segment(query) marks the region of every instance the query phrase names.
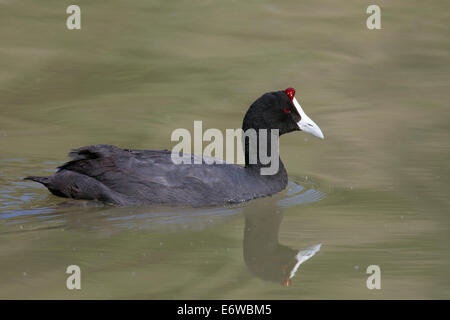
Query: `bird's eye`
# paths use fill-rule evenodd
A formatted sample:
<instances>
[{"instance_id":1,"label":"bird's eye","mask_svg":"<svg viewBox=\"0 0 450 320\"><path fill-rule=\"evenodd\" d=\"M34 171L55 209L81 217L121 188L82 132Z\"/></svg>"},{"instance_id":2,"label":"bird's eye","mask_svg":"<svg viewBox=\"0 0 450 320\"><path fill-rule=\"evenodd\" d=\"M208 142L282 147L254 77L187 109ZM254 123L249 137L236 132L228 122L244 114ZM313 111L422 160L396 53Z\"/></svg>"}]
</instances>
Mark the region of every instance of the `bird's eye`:
<instances>
[{"instance_id":1,"label":"bird's eye","mask_svg":"<svg viewBox=\"0 0 450 320\"><path fill-rule=\"evenodd\" d=\"M286 107L284 110L285 113L287 114L291 113L291 110L290 109Z\"/></svg>"}]
</instances>

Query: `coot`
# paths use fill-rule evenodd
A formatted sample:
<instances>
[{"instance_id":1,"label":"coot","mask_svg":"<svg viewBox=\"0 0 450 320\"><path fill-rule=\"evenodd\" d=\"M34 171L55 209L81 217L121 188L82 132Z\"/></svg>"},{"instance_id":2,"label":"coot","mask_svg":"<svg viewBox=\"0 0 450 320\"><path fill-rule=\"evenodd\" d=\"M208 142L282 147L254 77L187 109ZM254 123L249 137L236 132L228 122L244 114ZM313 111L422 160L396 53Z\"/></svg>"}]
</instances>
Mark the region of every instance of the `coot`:
<instances>
[{"instance_id":1,"label":"coot","mask_svg":"<svg viewBox=\"0 0 450 320\"><path fill-rule=\"evenodd\" d=\"M244 145L245 157L245 167L234 164L194 164L176 164L172 161L171 152L167 150L135 150L123 149L110 145L98 145L82 147L74 150L69 154L72 160L62 165L54 175L45 177L31 176L24 179L36 181L44 185L55 195L68 198L94 200L121 206L138 205L176 205L203 206L242 202L276 193L284 189L288 181L286 171L280 159L277 173L270 175L262 175L260 169L266 165L256 155L256 161L249 161L249 144L247 140ZM323 135L320 129L304 112L295 97L295 89L289 88L285 90L265 93L251 105L244 117L242 130L255 129L258 135L260 129L267 129L269 138L271 130L278 129L279 135L298 130L304 131L323 139ZM266 142L270 145L270 138Z\"/></svg>"}]
</instances>

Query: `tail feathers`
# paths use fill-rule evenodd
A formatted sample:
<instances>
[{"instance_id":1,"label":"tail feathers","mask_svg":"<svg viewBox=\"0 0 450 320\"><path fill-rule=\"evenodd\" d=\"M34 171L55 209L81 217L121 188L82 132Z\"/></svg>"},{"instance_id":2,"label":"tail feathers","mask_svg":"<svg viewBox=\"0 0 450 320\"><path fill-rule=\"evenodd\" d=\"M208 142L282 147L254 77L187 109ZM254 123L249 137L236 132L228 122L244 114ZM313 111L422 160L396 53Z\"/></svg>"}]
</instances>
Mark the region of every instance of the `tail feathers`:
<instances>
[{"instance_id":1,"label":"tail feathers","mask_svg":"<svg viewBox=\"0 0 450 320\"><path fill-rule=\"evenodd\" d=\"M31 180L42 184L46 186L51 182L51 177L49 176L29 176L23 179L26 180Z\"/></svg>"}]
</instances>

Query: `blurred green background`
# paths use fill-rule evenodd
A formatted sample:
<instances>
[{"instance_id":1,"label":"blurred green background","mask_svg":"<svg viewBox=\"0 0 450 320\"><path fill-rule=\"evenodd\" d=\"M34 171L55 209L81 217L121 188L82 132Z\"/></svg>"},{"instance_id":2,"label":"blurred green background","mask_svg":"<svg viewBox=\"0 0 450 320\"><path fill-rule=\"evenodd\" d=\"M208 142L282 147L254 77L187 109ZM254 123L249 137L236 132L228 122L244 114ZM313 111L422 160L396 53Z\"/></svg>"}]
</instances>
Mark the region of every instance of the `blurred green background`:
<instances>
[{"instance_id":1,"label":"blurred green background","mask_svg":"<svg viewBox=\"0 0 450 320\"><path fill-rule=\"evenodd\" d=\"M70 298L285 299L359 299L450 298L449 254L450 136L450 1L312 1L162 1L134 0L26 1L0 0L0 298ZM59 205L66 200L50 195L44 187L21 179L26 175L46 175L66 159L69 149L89 144L106 143L126 148L171 149L170 133L177 128L193 128L193 120L203 120L203 128L239 128L248 105L265 92L293 86L298 99L310 117L319 125L327 138L323 141L299 132L281 137L281 156L291 179L309 190L321 191L325 197L285 208L275 205L286 193L254 202L230 215L207 210L188 223L168 223L154 216L154 209L72 207ZM244 213L250 215L266 206L283 215L279 233L280 243L298 250L322 242L322 249L299 269L290 288L259 278L247 269L243 256ZM65 268L74 263L82 269L82 291L67 291ZM365 269L373 263L381 267L382 290L367 290ZM66 7L74 3L81 7L81 30L66 30ZM371 4L380 4L382 30L366 29L366 7Z\"/></svg>"}]
</instances>

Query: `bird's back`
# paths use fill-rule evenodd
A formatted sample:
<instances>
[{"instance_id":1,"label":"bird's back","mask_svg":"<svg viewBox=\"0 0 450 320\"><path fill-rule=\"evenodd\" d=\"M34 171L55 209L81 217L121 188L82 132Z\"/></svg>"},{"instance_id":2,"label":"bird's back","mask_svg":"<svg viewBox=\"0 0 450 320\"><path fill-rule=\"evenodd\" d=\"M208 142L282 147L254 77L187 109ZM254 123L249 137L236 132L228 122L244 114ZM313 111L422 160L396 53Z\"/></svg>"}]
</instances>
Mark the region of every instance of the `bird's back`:
<instances>
[{"instance_id":1,"label":"bird's back","mask_svg":"<svg viewBox=\"0 0 450 320\"><path fill-rule=\"evenodd\" d=\"M284 188L287 182L268 177L260 176L259 171L232 164L221 163L207 164L177 164L173 163L170 150L127 150L108 145L96 145L79 148L69 154L72 160L60 167L58 172L53 177L29 177L29 179L43 183L55 195L79 199L91 199L121 205L163 204L200 206L242 202L277 192Z\"/></svg>"}]
</instances>

